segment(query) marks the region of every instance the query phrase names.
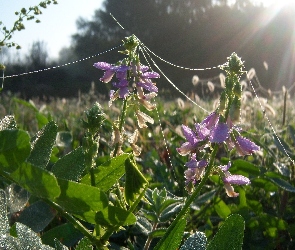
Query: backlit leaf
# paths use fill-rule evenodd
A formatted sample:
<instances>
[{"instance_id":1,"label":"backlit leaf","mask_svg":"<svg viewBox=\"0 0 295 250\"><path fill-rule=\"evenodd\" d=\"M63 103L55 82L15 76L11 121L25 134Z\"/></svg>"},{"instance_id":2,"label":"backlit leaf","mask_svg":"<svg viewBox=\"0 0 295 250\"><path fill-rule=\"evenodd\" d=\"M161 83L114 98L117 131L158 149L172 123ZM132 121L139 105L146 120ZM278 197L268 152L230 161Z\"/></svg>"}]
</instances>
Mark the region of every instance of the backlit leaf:
<instances>
[{"instance_id":1,"label":"backlit leaf","mask_svg":"<svg viewBox=\"0 0 295 250\"><path fill-rule=\"evenodd\" d=\"M129 205L133 203L144 189L148 182L139 170L135 162L129 158L127 158L125 162L126 179L125 190L125 197L126 201Z\"/></svg>"},{"instance_id":2,"label":"backlit leaf","mask_svg":"<svg viewBox=\"0 0 295 250\"><path fill-rule=\"evenodd\" d=\"M134 214L119 207L115 207L110 205L102 211L98 212L96 215L96 221L99 225L103 225L107 227L110 226L114 227L118 226L131 225L135 223L136 222L136 218Z\"/></svg>"},{"instance_id":3,"label":"backlit leaf","mask_svg":"<svg viewBox=\"0 0 295 250\"><path fill-rule=\"evenodd\" d=\"M8 172L12 172L17 169L18 166L22 164L30 154L31 147L30 144L30 138L27 132L20 130L12 129L14 130L6 130L0 131L0 162L1 168L4 168Z\"/></svg>"},{"instance_id":4,"label":"backlit leaf","mask_svg":"<svg viewBox=\"0 0 295 250\"><path fill-rule=\"evenodd\" d=\"M23 163L18 169L11 174L11 178L19 185L26 189L34 195L41 198L47 198L52 200L60 195L60 189L58 185L57 180L53 174L45 170L38 167L34 166L29 163Z\"/></svg>"},{"instance_id":5,"label":"backlit leaf","mask_svg":"<svg viewBox=\"0 0 295 250\"><path fill-rule=\"evenodd\" d=\"M93 171L95 180L95 186L99 188L103 191L106 191L110 189L122 176L125 172L125 161L129 156L129 154L123 154L118 156L111 159L99 166ZM86 184L91 185L91 176L92 175L88 174L82 178L81 183L85 183Z\"/></svg>"},{"instance_id":6,"label":"backlit leaf","mask_svg":"<svg viewBox=\"0 0 295 250\"><path fill-rule=\"evenodd\" d=\"M219 229L215 236L213 238L209 243L207 247L207 250L221 250L238 249L242 249L245 223L243 217L237 214L233 214L228 217Z\"/></svg>"},{"instance_id":7,"label":"backlit leaf","mask_svg":"<svg viewBox=\"0 0 295 250\"><path fill-rule=\"evenodd\" d=\"M56 199L56 203L63 207L67 212L72 213L87 221L91 223L95 223L95 216L96 212L101 211L108 206L108 199L105 193L99 189L95 187L75 182L65 180L61 179L57 179L60 186L61 192L60 196Z\"/></svg>"},{"instance_id":8,"label":"backlit leaf","mask_svg":"<svg viewBox=\"0 0 295 250\"><path fill-rule=\"evenodd\" d=\"M79 147L61 158L54 164L51 170L56 177L60 178L74 181L78 181L80 179L81 175L85 168L85 160L83 151L82 147Z\"/></svg>"},{"instance_id":9,"label":"backlit leaf","mask_svg":"<svg viewBox=\"0 0 295 250\"><path fill-rule=\"evenodd\" d=\"M55 142L57 131L57 126L55 122L51 121L38 132L33 139L32 145L32 149L31 154L28 160L32 164L41 168L46 168L47 165L50 159L51 154L53 146Z\"/></svg>"},{"instance_id":10,"label":"backlit leaf","mask_svg":"<svg viewBox=\"0 0 295 250\"><path fill-rule=\"evenodd\" d=\"M154 250L161 250L174 249L178 249L179 246L183 237L184 231L186 224L186 220L187 219L183 218L175 225L170 234L167 235L165 234L160 241L155 247Z\"/></svg>"}]
</instances>

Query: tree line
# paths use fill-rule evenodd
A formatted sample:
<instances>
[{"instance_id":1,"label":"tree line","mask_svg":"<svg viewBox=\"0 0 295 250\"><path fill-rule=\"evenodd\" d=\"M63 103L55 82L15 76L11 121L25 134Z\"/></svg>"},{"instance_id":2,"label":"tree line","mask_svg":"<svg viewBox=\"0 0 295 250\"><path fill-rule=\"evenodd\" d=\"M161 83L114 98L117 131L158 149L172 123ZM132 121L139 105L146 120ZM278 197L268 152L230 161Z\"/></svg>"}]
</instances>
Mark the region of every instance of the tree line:
<instances>
[{"instance_id":1,"label":"tree line","mask_svg":"<svg viewBox=\"0 0 295 250\"><path fill-rule=\"evenodd\" d=\"M105 0L101 9L95 10L93 18L89 20L81 18L77 19L77 33L72 35L72 43L69 47L62 50L58 61L48 63L48 56L42 42L35 42L25 62L15 62L7 67L6 75L45 68L87 57L109 49L122 43L124 37L134 34L152 51L163 58L175 64L193 68L206 68L222 64L232 52L236 52L245 61L246 69L255 68L260 81L265 88L276 89L293 84L295 80L294 71L294 35L295 25L293 19L295 15L295 10L287 6L271 16L270 10L262 6L256 6L248 0L237 0L231 5L225 0L202 0L198 1L190 0L183 1L173 0L126 0L119 3L115 0ZM120 53L116 53L119 49L91 59L69 66L26 76L7 79L6 89L16 92L21 92L26 99L34 95L48 95L69 97L77 95L78 90L88 91L91 82L96 81L98 91L102 94L107 94L111 86L98 82L102 73L93 67L93 63L99 61L107 61L113 64L120 59ZM196 72L181 70L166 64L154 57L155 62L176 85L180 86L184 92L189 92L192 88L191 79L195 73L201 78L207 78L220 74L218 69ZM164 96L174 96L178 94L162 76L157 83ZM124 29L114 21L110 13L117 19Z\"/></svg>"}]
</instances>

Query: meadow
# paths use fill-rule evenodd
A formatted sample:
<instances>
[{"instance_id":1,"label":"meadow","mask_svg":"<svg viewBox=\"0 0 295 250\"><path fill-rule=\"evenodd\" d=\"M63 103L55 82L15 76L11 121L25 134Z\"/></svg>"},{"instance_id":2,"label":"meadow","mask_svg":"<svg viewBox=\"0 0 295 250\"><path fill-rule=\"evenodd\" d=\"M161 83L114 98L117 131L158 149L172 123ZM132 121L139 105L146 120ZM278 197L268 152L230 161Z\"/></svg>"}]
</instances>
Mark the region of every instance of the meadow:
<instances>
[{"instance_id":1,"label":"meadow","mask_svg":"<svg viewBox=\"0 0 295 250\"><path fill-rule=\"evenodd\" d=\"M224 65L226 75L217 77L214 83L192 77L192 89L200 87L204 90L204 97L199 97L193 90L184 97L168 100L142 92L141 86L146 90L157 85L139 85L136 92L121 92L122 86L109 98L100 95L97 89L102 82L93 85L88 93L78 93L78 98L51 98L45 102L37 98L25 100L9 93L1 93L1 149L0 154L1 174L0 185L1 189L0 244L2 249L23 249L28 246L32 249L178 249L272 249L292 249L294 245L293 239L295 235L294 218L294 149L295 137L294 98L290 95L291 89L271 93L266 91L258 92L262 88L254 71L244 72L242 62L233 54ZM138 42L133 36L125 41L127 65L139 60L137 53ZM154 72L147 76L145 68L135 70L126 69L129 79L148 79L157 76ZM218 113L218 118L210 128L211 114ZM207 160L206 166L200 167L202 160L195 160L200 156ZM237 138L243 138L247 145L236 144ZM121 72L116 68L112 74L122 78ZM206 93L216 93L216 98L206 98ZM223 120L226 116L230 117L236 124ZM192 136L199 144L191 145ZM106 72L100 80L105 81L108 76ZM96 67L106 67L105 63L100 63ZM210 135L199 132L208 129ZM226 180L228 176L234 180Z\"/></svg>"}]
</instances>

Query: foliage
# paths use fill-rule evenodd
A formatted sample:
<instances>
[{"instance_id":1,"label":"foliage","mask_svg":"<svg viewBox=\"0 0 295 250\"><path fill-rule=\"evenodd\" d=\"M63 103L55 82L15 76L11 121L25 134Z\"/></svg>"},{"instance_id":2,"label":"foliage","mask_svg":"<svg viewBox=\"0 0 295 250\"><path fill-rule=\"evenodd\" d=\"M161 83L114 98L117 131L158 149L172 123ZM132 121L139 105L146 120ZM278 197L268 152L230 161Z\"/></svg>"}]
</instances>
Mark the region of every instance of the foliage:
<instances>
[{"instance_id":1,"label":"foliage","mask_svg":"<svg viewBox=\"0 0 295 250\"><path fill-rule=\"evenodd\" d=\"M286 107L287 98L285 93L282 124L277 133L269 122L268 129L261 125L266 119L257 111L254 115L257 121L244 125L236 123L249 119L248 114L241 111L254 102L243 99L241 76L245 73L242 60L234 52L221 67L226 73L218 104L214 106L213 111L202 120L207 110L197 111L184 103L178 106L152 102L159 91L153 79L161 76L141 63L139 52L148 48L133 34L123 41L124 50L120 51L125 57L116 63L97 62L93 66L105 71L100 80L107 84L114 78L108 107L111 111L105 114L103 104L96 102L96 96L86 96L83 101L87 109L83 114L77 109L66 118L64 112L50 112L49 106L38 107L34 102L5 96L8 104L3 103L3 109L13 107L13 115L5 115L0 121L0 248L65 249L165 249L261 249L292 248L294 233L293 219L294 215L294 130L293 121L288 119ZM152 127L156 120L161 121L157 128ZM27 113L27 120L20 120ZM56 101L58 105L68 103Z\"/></svg>"}]
</instances>

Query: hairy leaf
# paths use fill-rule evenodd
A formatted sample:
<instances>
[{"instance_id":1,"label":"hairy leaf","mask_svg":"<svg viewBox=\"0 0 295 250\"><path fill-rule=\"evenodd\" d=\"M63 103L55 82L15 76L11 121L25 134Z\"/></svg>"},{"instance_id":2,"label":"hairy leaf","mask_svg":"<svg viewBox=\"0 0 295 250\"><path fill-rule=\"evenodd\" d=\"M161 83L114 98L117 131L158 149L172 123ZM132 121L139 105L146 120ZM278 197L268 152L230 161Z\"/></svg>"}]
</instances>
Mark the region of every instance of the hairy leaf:
<instances>
[{"instance_id":1,"label":"hairy leaf","mask_svg":"<svg viewBox=\"0 0 295 250\"><path fill-rule=\"evenodd\" d=\"M166 236L166 233L160 241L155 247L154 250L160 250L173 249L177 249L179 246L183 237L184 231L186 224L186 220L183 218L175 225L170 234Z\"/></svg>"},{"instance_id":2,"label":"hairy leaf","mask_svg":"<svg viewBox=\"0 0 295 250\"><path fill-rule=\"evenodd\" d=\"M202 232L196 232L187 239L181 247L180 250L193 250L191 249L198 250L206 250L207 239L204 233Z\"/></svg>"},{"instance_id":3,"label":"hairy leaf","mask_svg":"<svg viewBox=\"0 0 295 250\"><path fill-rule=\"evenodd\" d=\"M95 180L95 186L106 192L107 191L120 179L125 172L125 161L129 156L129 154L123 154L109 160L96 168L93 172ZM86 184L91 185L91 176L92 175L88 174L82 178L81 183L85 183Z\"/></svg>"},{"instance_id":4,"label":"hairy leaf","mask_svg":"<svg viewBox=\"0 0 295 250\"><path fill-rule=\"evenodd\" d=\"M214 237L209 243L207 247L207 250L219 250L238 249L242 249L243 240L245 223L243 217L237 214L233 214L228 217L222 225Z\"/></svg>"},{"instance_id":5,"label":"hairy leaf","mask_svg":"<svg viewBox=\"0 0 295 250\"><path fill-rule=\"evenodd\" d=\"M17 169L17 167L21 165L26 159L29 156L31 148L30 143L30 138L27 132L20 130L12 129L14 130L6 130L0 131L0 162L1 168L4 168L6 172L12 172Z\"/></svg>"},{"instance_id":6,"label":"hairy leaf","mask_svg":"<svg viewBox=\"0 0 295 250\"><path fill-rule=\"evenodd\" d=\"M59 178L68 180L77 181L80 179L81 175L85 168L85 160L83 151L82 147L79 147L68 154L64 156L56 162L53 166L51 170L55 176Z\"/></svg>"},{"instance_id":7,"label":"hairy leaf","mask_svg":"<svg viewBox=\"0 0 295 250\"><path fill-rule=\"evenodd\" d=\"M91 223L95 223L95 216L96 212L101 211L108 206L108 199L105 193L99 189L95 187L83 184L65 180L61 179L57 179L60 186L61 192L60 196L56 199L56 203L63 207L67 212L72 213L87 221Z\"/></svg>"},{"instance_id":8,"label":"hairy leaf","mask_svg":"<svg viewBox=\"0 0 295 250\"><path fill-rule=\"evenodd\" d=\"M134 202L141 192L144 192L144 188L149 183L139 170L137 166L134 162L134 161L129 158L127 158L125 162L126 179L125 190L125 196L126 202L130 205Z\"/></svg>"},{"instance_id":9,"label":"hairy leaf","mask_svg":"<svg viewBox=\"0 0 295 250\"><path fill-rule=\"evenodd\" d=\"M47 198L52 200L60 195L60 189L56 178L53 174L49 172L44 169L34 166L29 163L23 163L18 169L11 174L11 178L19 185L26 189L34 195L41 198Z\"/></svg>"},{"instance_id":10,"label":"hairy leaf","mask_svg":"<svg viewBox=\"0 0 295 250\"><path fill-rule=\"evenodd\" d=\"M28 160L32 164L41 168L46 168L47 165L50 159L51 154L54 143L55 143L57 131L57 126L55 122L51 121L46 125L37 133L33 139L32 145L32 149L31 154Z\"/></svg>"}]
</instances>

